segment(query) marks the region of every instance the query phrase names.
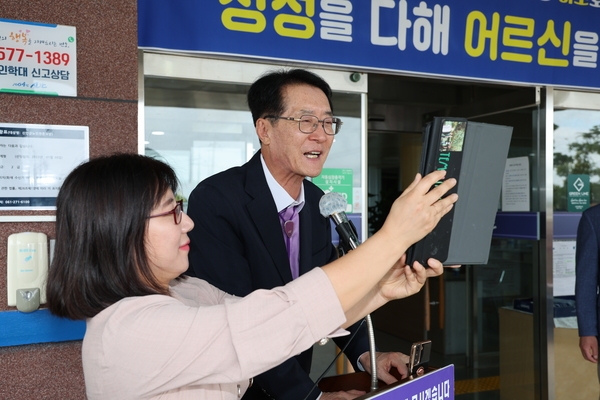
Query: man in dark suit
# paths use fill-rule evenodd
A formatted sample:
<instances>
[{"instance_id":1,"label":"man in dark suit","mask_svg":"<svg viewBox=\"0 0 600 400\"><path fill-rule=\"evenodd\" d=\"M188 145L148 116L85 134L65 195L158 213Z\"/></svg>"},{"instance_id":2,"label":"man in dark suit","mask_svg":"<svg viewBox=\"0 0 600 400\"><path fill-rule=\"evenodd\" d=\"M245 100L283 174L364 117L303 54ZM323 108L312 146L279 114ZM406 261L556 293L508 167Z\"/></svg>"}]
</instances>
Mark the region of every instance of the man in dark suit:
<instances>
[{"instance_id":1,"label":"man in dark suit","mask_svg":"<svg viewBox=\"0 0 600 400\"><path fill-rule=\"evenodd\" d=\"M245 164L214 175L201 182L190 195L188 213L196 225L189 234L191 242L189 275L204 279L223 290L239 297L258 289L269 289L286 284L296 277L316 267L325 265L337 257L336 248L332 245L330 221L320 214L319 201L324 192L304 178L319 176L334 139L342 123L333 114L330 87L322 78L308 71L298 69L287 71L275 71L261 77L249 89L248 102L262 149ZM308 399L351 399L359 394L354 392L320 393L309 376L312 353L310 349L277 367L255 378L253 387L245 394L244 399L256 399L299 400L308 395ZM365 327L355 323L350 332L358 331L356 336L348 345L345 352L355 369L361 366L370 371L367 337ZM399 353L377 353L378 378L390 383L396 380L387 372L393 366L406 376L406 356ZM299 233L299 255L289 256L285 241L294 240ZM335 339L338 346L343 349L348 341L348 336ZM292 216L282 216L287 209L293 211ZM291 271L291 264L297 264L297 271Z\"/></svg>"},{"instance_id":2,"label":"man in dark suit","mask_svg":"<svg viewBox=\"0 0 600 400\"><path fill-rule=\"evenodd\" d=\"M600 298L598 294L600 279L600 231L600 205L596 205L583 212L578 227L576 243L576 285L575 289L577 318L580 341L579 345L584 359L598 365L598 343L600 312Z\"/></svg>"}]
</instances>

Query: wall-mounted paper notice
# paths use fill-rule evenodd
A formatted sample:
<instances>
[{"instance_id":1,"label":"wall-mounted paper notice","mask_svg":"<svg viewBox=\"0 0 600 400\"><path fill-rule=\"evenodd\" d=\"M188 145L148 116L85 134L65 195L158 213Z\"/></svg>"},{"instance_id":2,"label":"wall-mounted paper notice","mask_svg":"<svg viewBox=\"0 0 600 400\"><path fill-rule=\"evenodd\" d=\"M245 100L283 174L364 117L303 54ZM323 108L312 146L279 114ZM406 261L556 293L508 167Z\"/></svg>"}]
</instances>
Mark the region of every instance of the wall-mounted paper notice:
<instances>
[{"instance_id":1,"label":"wall-mounted paper notice","mask_svg":"<svg viewBox=\"0 0 600 400\"><path fill-rule=\"evenodd\" d=\"M64 179L73 169L83 162L89 159L89 127L82 126L22 124L0 123L0 210L50 210L55 209L56 197Z\"/></svg>"},{"instance_id":2,"label":"wall-mounted paper notice","mask_svg":"<svg viewBox=\"0 0 600 400\"><path fill-rule=\"evenodd\" d=\"M530 190L529 167L529 162L528 157L507 158L502 187L502 211L530 211Z\"/></svg>"},{"instance_id":3,"label":"wall-mounted paper notice","mask_svg":"<svg viewBox=\"0 0 600 400\"><path fill-rule=\"evenodd\" d=\"M554 296L565 296L574 295L575 285L575 264L576 240L560 241L555 241L553 243L553 270Z\"/></svg>"}]
</instances>

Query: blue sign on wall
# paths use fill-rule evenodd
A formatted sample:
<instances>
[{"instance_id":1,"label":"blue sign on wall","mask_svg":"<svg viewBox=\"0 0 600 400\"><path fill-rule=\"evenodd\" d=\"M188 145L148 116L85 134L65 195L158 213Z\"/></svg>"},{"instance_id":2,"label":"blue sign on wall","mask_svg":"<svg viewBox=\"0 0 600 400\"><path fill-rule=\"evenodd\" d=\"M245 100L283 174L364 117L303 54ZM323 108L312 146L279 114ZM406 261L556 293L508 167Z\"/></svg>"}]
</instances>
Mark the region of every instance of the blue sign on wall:
<instances>
[{"instance_id":1,"label":"blue sign on wall","mask_svg":"<svg viewBox=\"0 0 600 400\"><path fill-rule=\"evenodd\" d=\"M600 88L598 57L600 29L600 0L489 0L476 2L460 0L250 0L140 0L138 4L139 47L144 48L178 50L203 54L244 56L283 61L298 61L347 67L370 71L398 71L452 77L465 77L489 81L514 82L570 88Z\"/></svg>"}]
</instances>

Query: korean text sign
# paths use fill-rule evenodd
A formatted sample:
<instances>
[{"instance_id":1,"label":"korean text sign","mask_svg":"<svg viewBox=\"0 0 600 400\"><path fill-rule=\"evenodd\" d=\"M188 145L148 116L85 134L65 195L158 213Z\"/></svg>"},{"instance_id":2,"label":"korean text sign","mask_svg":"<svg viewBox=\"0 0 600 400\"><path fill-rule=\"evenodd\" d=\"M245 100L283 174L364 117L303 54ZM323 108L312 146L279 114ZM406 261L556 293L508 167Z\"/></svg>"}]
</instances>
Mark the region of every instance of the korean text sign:
<instances>
[{"instance_id":1,"label":"korean text sign","mask_svg":"<svg viewBox=\"0 0 600 400\"><path fill-rule=\"evenodd\" d=\"M403 71L450 77L467 77L480 80L524 83L575 88L600 88L598 61L600 26L600 0L491 0L476 2L460 0L217 0L206 1L186 0L167 2L159 0L146 0L138 4L139 47L199 52L204 54L245 56L273 60L289 60L381 71Z\"/></svg>"},{"instance_id":2,"label":"korean text sign","mask_svg":"<svg viewBox=\"0 0 600 400\"><path fill-rule=\"evenodd\" d=\"M89 159L89 128L84 126L41 125L0 123L0 210L36 210L54 209L58 192L65 177L76 167L83 162Z\"/></svg>"},{"instance_id":3,"label":"korean text sign","mask_svg":"<svg viewBox=\"0 0 600 400\"><path fill-rule=\"evenodd\" d=\"M442 368L434 370L411 380L398 386L387 389L384 388L381 392L371 395L370 398L380 400L454 400L454 394L455 390L454 385L454 365L449 365Z\"/></svg>"},{"instance_id":4,"label":"korean text sign","mask_svg":"<svg viewBox=\"0 0 600 400\"><path fill-rule=\"evenodd\" d=\"M0 19L0 91L14 93L71 96L77 96L76 41L76 27Z\"/></svg>"}]
</instances>

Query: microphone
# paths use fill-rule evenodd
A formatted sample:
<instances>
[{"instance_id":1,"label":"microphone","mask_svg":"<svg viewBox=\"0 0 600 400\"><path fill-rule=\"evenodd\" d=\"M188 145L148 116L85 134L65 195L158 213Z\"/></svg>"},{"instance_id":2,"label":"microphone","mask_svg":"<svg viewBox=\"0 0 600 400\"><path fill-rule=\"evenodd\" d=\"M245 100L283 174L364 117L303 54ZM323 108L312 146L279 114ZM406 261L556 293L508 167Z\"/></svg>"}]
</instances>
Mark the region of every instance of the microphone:
<instances>
[{"instance_id":1,"label":"microphone","mask_svg":"<svg viewBox=\"0 0 600 400\"><path fill-rule=\"evenodd\" d=\"M340 238L340 243L345 254L352 250L356 249L360 243L355 226L347 217L345 211L347 207L347 201L342 194L335 192L329 192L322 196L319 203L320 212L326 218L331 217L336 226L336 230ZM371 368L371 391L378 389L378 383L376 363L376 351L374 331L370 315L366 315L367 328Z\"/></svg>"},{"instance_id":2,"label":"microphone","mask_svg":"<svg viewBox=\"0 0 600 400\"><path fill-rule=\"evenodd\" d=\"M322 196L319 203L320 213L326 218L331 217L336 226L336 230L340 238L340 242L345 253L349 251L357 248L360 243L358 237L356 228L352 222L348 218L345 212L348 203L341 193L333 192L329 192Z\"/></svg>"}]
</instances>

